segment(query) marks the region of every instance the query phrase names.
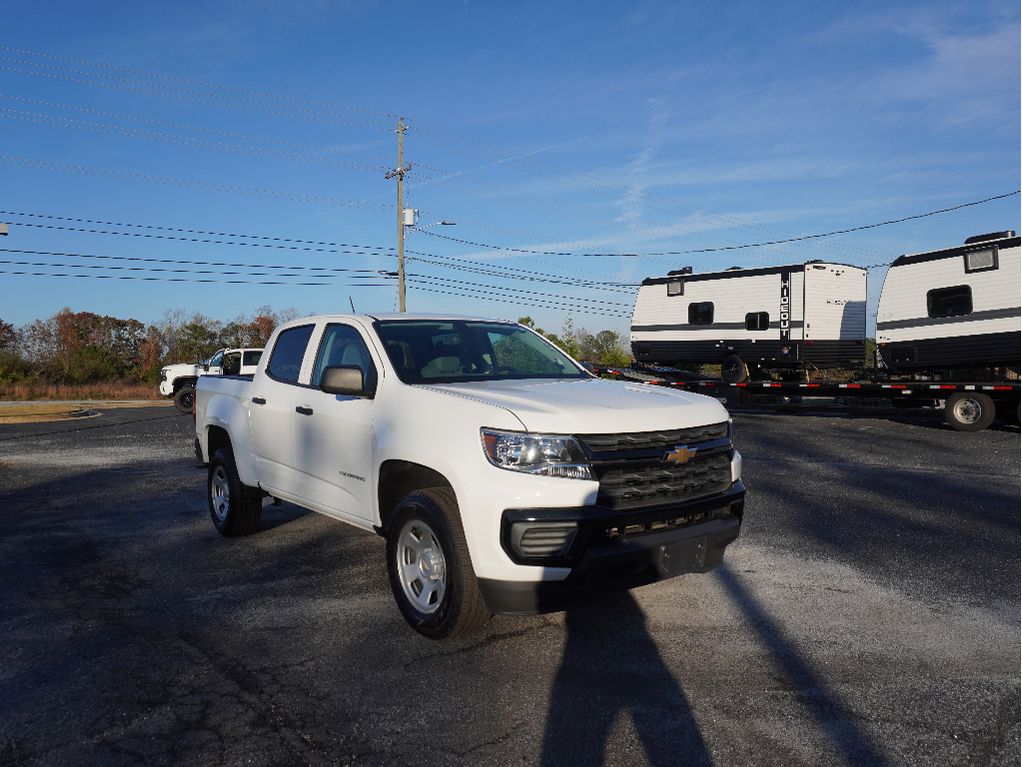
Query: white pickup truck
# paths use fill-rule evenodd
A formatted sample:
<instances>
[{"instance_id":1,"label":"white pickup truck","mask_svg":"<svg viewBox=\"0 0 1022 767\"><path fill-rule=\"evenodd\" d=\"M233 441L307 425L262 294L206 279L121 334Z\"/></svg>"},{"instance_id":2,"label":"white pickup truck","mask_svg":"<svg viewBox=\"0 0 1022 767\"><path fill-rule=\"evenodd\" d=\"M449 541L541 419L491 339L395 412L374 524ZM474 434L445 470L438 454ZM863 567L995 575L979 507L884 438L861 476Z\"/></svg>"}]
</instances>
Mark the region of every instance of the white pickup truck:
<instances>
[{"instance_id":1,"label":"white pickup truck","mask_svg":"<svg viewBox=\"0 0 1022 767\"><path fill-rule=\"evenodd\" d=\"M258 531L264 497L285 500L384 536L390 585L403 616L416 631L436 639L469 633L495 613L526 614L564 609L609 589L626 588L715 566L740 531L745 493L729 415L718 401L702 395L596 378L538 334L516 323L468 318L398 314L317 316L293 321L276 329L252 379L203 376L196 387L196 446L208 468L208 506L215 528L226 537Z\"/></svg>"},{"instance_id":2,"label":"white pickup truck","mask_svg":"<svg viewBox=\"0 0 1022 767\"><path fill-rule=\"evenodd\" d=\"M190 413L192 409L195 385L198 378L204 375L250 375L254 373L262 352L261 348L231 348L219 350L207 360L201 360L195 364L187 363L178 363L161 368L160 395L174 399L175 405L181 413Z\"/></svg>"}]
</instances>

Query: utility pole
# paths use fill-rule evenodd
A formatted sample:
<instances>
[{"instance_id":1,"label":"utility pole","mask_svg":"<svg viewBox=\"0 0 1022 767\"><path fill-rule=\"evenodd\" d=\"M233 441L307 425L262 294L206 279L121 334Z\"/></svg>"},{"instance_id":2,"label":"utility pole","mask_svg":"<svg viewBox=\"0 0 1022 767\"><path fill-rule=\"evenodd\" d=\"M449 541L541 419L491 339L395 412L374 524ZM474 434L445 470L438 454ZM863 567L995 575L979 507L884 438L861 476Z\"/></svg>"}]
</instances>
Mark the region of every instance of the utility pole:
<instances>
[{"instance_id":1,"label":"utility pole","mask_svg":"<svg viewBox=\"0 0 1022 767\"><path fill-rule=\"evenodd\" d=\"M405 217L403 202L403 182L405 173L413 167L409 163L406 167L403 162L403 136L407 129L402 117L399 117L397 125L398 149L398 161L397 168L387 173L385 179L397 178L397 213L398 235L398 295L399 311L403 313L406 309L406 297L404 259Z\"/></svg>"}]
</instances>

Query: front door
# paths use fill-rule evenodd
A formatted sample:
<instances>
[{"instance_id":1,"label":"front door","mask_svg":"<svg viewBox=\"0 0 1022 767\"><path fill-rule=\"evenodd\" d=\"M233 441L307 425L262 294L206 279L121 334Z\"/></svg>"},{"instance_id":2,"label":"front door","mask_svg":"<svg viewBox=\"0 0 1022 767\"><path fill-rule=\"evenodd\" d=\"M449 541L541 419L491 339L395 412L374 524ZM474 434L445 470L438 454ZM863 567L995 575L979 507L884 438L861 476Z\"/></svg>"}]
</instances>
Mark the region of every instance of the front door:
<instances>
[{"instance_id":1,"label":"front door","mask_svg":"<svg viewBox=\"0 0 1022 767\"><path fill-rule=\"evenodd\" d=\"M301 495L323 512L365 523L372 522L372 476L374 399L328 394L318 389L324 369L340 365L360 367L368 387L374 391L378 367L358 329L348 324L332 323L324 329L311 374L310 386L303 389L303 405L294 415L294 437L295 465L301 473Z\"/></svg>"}]
</instances>

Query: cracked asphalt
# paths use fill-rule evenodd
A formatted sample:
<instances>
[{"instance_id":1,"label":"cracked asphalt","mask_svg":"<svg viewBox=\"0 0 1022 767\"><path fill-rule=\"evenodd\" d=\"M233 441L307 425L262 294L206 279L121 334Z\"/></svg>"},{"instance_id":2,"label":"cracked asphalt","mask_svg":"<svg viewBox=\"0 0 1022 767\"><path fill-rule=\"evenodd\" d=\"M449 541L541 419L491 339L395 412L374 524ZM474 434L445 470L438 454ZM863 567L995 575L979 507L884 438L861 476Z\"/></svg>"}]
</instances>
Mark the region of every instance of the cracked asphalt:
<instances>
[{"instance_id":1,"label":"cracked asphalt","mask_svg":"<svg viewBox=\"0 0 1022 767\"><path fill-rule=\"evenodd\" d=\"M735 416L749 493L743 533L714 573L672 579L558 615L493 619L481 634L453 643L432 643L407 629L388 593L382 539L291 506L267 507L262 532L242 539L221 539L205 511L204 475L191 454L190 419L165 411L123 408L83 422L0 427L0 765L240 764L630 765L1019 764L1020 687L1019 433L1016 427L960 435L935 419L746 414Z\"/></svg>"}]
</instances>

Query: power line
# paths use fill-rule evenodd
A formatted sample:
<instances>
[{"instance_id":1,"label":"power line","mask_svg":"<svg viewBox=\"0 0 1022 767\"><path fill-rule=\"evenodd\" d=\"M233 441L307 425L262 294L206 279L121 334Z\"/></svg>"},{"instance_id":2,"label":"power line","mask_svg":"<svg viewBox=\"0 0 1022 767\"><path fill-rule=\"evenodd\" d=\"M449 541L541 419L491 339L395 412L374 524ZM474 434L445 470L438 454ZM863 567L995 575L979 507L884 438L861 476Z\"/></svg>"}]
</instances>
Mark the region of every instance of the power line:
<instances>
[{"instance_id":1,"label":"power line","mask_svg":"<svg viewBox=\"0 0 1022 767\"><path fill-rule=\"evenodd\" d=\"M314 246L327 246L326 250L329 252L337 248L352 248L379 251L394 251L393 246L368 245L263 235L167 226L63 216L34 212L8 211L0 210L0 215L28 217L77 223L174 232L186 234L194 234L207 236L251 239L276 243L291 243ZM27 222L19 222L19 225L27 226ZM131 231L122 234L135 235Z\"/></svg>"},{"instance_id":2,"label":"power line","mask_svg":"<svg viewBox=\"0 0 1022 767\"><path fill-rule=\"evenodd\" d=\"M192 243L265 248L293 251L354 254L372 257L393 257L393 247L230 232L56 215L35 212L0 210L0 216L38 219L92 225L84 227L37 223L30 221L17 221L18 226L105 235L126 236L150 239L180 241ZM557 274L535 270L529 270L420 251L407 250L416 257L412 260L490 276L550 283L614 292L629 292L637 286L633 284L570 279ZM117 231L96 226L142 229L147 231ZM222 238L255 240L251 242L237 242ZM154 234L153 231L180 233L176 234Z\"/></svg>"},{"instance_id":3,"label":"power line","mask_svg":"<svg viewBox=\"0 0 1022 767\"><path fill-rule=\"evenodd\" d=\"M469 288L448 288L436 287L434 283L423 283L419 279L411 282L416 290L484 301L505 303L534 308L566 310L579 314L620 318L628 318L628 314L609 311L597 308L586 308L554 302L535 300L529 300L513 297L493 294L489 292L476 290Z\"/></svg>"},{"instance_id":4,"label":"power line","mask_svg":"<svg viewBox=\"0 0 1022 767\"><path fill-rule=\"evenodd\" d=\"M125 266L117 264L94 264L58 263L0 259L0 264L24 266L62 268L80 270L97 270L127 272L167 274L198 274L239 277L274 277L279 279L288 278L306 278L305 274L250 271L237 271L217 269L173 269L149 266ZM360 275L353 275L350 279L361 279ZM379 279L380 275L376 273L373 278Z\"/></svg>"},{"instance_id":5,"label":"power line","mask_svg":"<svg viewBox=\"0 0 1022 767\"><path fill-rule=\"evenodd\" d=\"M171 121L160 120L143 116L103 110L78 105L55 102L9 94L0 94L0 98L29 104L79 112L99 116L131 121L213 135L224 136L229 138L252 142L274 144L291 147L300 150L322 151L322 146L273 137L261 136ZM370 156L366 151L331 147L331 153L339 153L349 156ZM382 168L386 165L385 161L376 154L371 157L380 161Z\"/></svg>"},{"instance_id":6,"label":"power line","mask_svg":"<svg viewBox=\"0 0 1022 767\"><path fill-rule=\"evenodd\" d=\"M486 283L480 283L439 276L421 274L409 275L425 279L432 279L452 284L484 288L503 291L509 293L523 293L527 295L588 304L596 304L621 309L628 309L631 305L619 302L607 301L585 298L578 298L561 294L546 293L494 285Z\"/></svg>"},{"instance_id":7,"label":"power line","mask_svg":"<svg viewBox=\"0 0 1022 767\"><path fill-rule=\"evenodd\" d=\"M218 184L174 177L143 174L115 169L99 168L92 166L65 164L10 155L0 155L0 162L22 165L84 175L94 175L112 178L146 182L169 186L175 186L274 199L283 199L326 206L353 207L369 207L391 209L393 205L385 203L375 203L362 200L349 200L319 195L285 192L269 189Z\"/></svg>"},{"instance_id":8,"label":"power line","mask_svg":"<svg viewBox=\"0 0 1022 767\"><path fill-rule=\"evenodd\" d=\"M293 152L232 144L223 141L169 134L123 126L113 125L0 107L0 114L9 118L90 132L108 132L130 137L222 151L229 151L263 157L320 165L329 165L376 173L381 171L384 167L351 162L336 158L303 155Z\"/></svg>"},{"instance_id":9,"label":"power line","mask_svg":"<svg viewBox=\"0 0 1022 767\"><path fill-rule=\"evenodd\" d=\"M181 100L202 102L326 124L342 124L374 130L382 130L381 124L354 120L347 116L325 110L296 106L275 106L260 103L250 97L197 91L186 87L177 87L149 82L143 79L91 72L74 68L0 55L0 70L103 88L144 95L166 97ZM269 97L269 100L287 101L287 97L278 97Z\"/></svg>"},{"instance_id":10,"label":"power line","mask_svg":"<svg viewBox=\"0 0 1022 767\"><path fill-rule=\"evenodd\" d=\"M554 256L600 257L628 257L673 256L736 250L770 246L800 241L823 238L886 226L938 215L1011 197L1020 194L1020 189L1011 192L997 195L940 209L875 223L821 233L817 233L779 240L706 248L672 251L624 253L602 252L581 253L565 251L547 251L501 246L457 238L430 231L422 230L422 234L470 246L510 252Z\"/></svg>"},{"instance_id":11,"label":"power line","mask_svg":"<svg viewBox=\"0 0 1022 767\"><path fill-rule=\"evenodd\" d=\"M430 254L422 254L408 260L440 266L477 274L515 280L565 285L575 287L619 293L630 293L638 284L615 282L594 282L573 280L537 271L516 269L511 267L483 266L480 262L470 261ZM407 251L419 255L420 251Z\"/></svg>"},{"instance_id":12,"label":"power line","mask_svg":"<svg viewBox=\"0 0 1022 767\"><path fill-rule=\"evenodd\" d=\"M380 275L381 269L360 269L337 267L323 267L298 265L260 264L214 261L200 261L132 256L118 256L106 254L90 254L62 251L48 251L25 249L0 248L0 252L28 255L37 255L61 258L75 258L118 261L137 263L154 263L253 269L287 269L332 274L367 274Z\"/></svg>"},{"instance_id":13,"label":"power line","mask_svg":"<svg viewBox=\"0 0 1022 767\"><path fill-rule=\"evenodd\" d=\"M284 95L247 89L173 75L129 68L111 64L86 60L0 44L0 49L13 53L60 61L123 73L145 78L158 79L245 95L297 103L314 104L331 109L339 109L373 115L389 119L397 118L397 115L373 111L360 107L347 106L291 95Z\"/></svg>"},{"instance_id":14,"label":"power line","mask_svg":"<svg viewBox=\"0 0 1022 767\"><path fill-rule=\"evenodd\" d=\"M361 283L350 285L346 285L335 282L295 282L256 280L227 280L223 279L154 277L135 275L106 275L75 273L36 272L30 271L0 269L0 274L20 276L117 280L181 283L212 284L285 285L300 287L394 287L389 283ZM54 268L65 268L67 267L54 264Z\"/></svg>"}]
</instances>

